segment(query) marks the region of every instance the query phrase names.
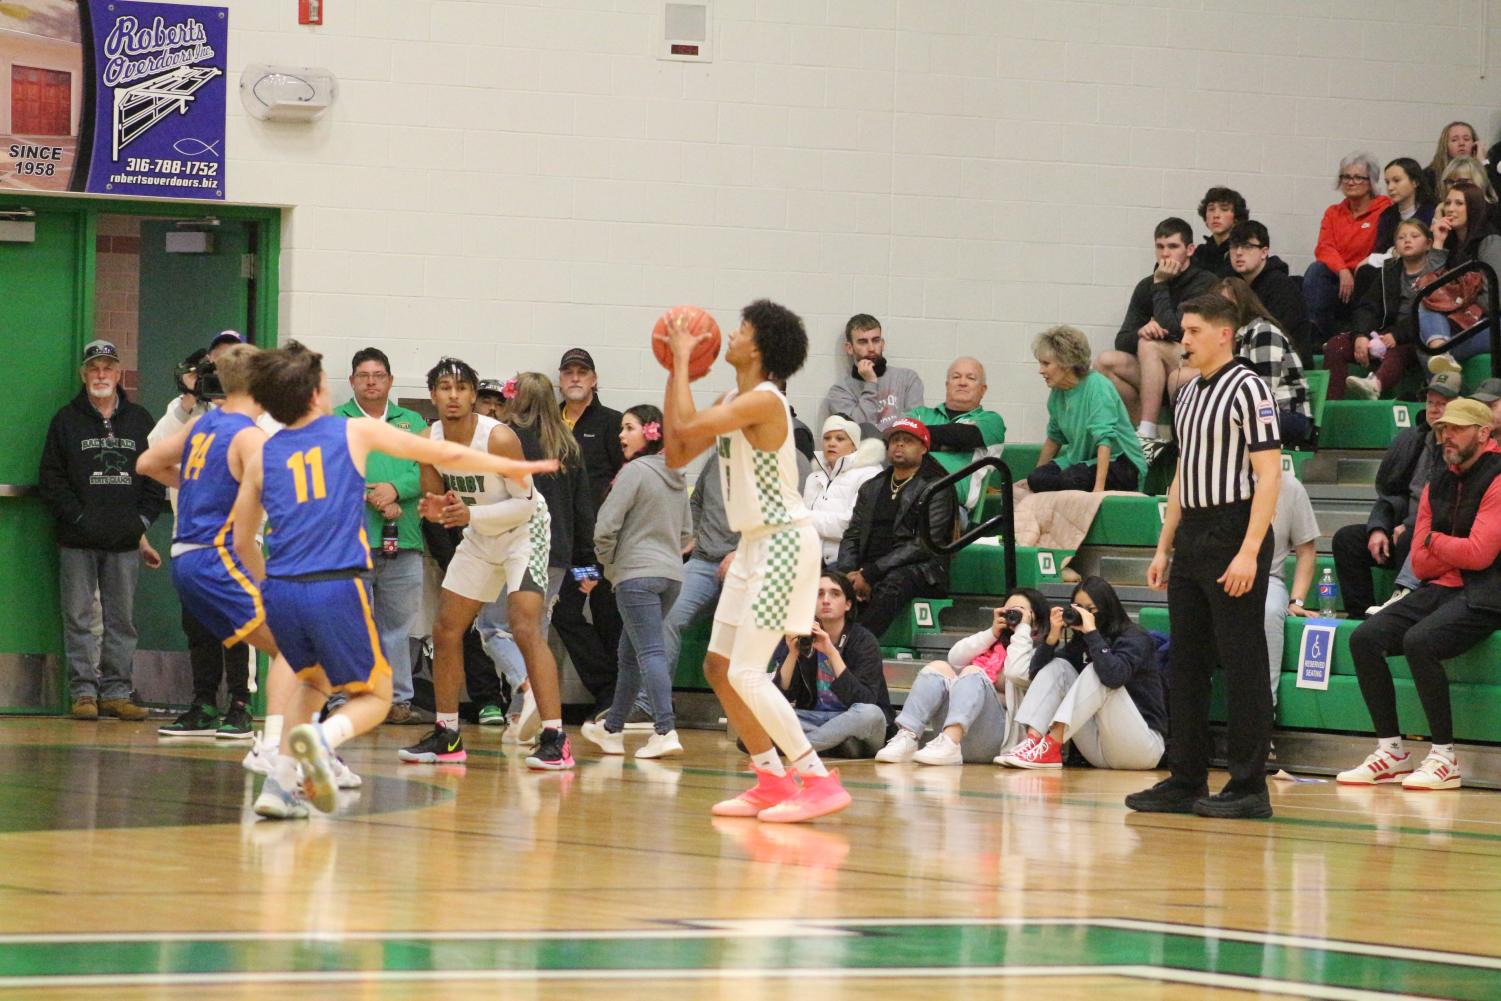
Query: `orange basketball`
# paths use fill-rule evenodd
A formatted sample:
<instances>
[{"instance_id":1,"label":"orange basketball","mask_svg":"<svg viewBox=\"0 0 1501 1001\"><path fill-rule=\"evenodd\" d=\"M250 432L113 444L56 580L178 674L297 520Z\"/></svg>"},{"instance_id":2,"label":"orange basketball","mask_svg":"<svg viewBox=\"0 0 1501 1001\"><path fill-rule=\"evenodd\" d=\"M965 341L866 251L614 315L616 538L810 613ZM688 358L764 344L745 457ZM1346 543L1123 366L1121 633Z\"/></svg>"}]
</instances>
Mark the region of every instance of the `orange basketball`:
<instances>
[{"instance_id":1,"label":"orange basketball","mask_svg":"<svg viewBox=\"0 0 1501 1001\"><path fill-rule=\"evenodd\" d=\"M705 375L718 357L721 345L721 336L719 326L711 314L701 308L690 305L673 306L657 320L652 333L652 348L657 359L662 366L671 371L674 365L668 338L668 324L678 315L686 317L689 329L694 335L709 334L698 342L690 359L689 378L695 381Z\"/></svg>"}]
</instances>

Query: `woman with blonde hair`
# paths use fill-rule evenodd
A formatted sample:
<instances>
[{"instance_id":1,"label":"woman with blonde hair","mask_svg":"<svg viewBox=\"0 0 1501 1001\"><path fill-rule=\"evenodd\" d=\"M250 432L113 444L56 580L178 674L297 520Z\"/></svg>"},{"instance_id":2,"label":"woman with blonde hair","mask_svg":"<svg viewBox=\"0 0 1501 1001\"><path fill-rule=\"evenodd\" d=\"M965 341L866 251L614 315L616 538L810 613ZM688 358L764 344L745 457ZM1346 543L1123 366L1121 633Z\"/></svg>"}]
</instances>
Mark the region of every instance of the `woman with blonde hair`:
<instances>
[{"instance_id":1,"label":"woman with blonde hair","mask_svg":"<svg viewBox=\"0 0 1501 1001\"><path fill-rule=\"evenodd\" d=\"M1436 189L1442 190L1444 173L1452 161L1459 158L1478 158L1480 154L1478 134L1471 124L1461 121L1453 121L1445 126L1437 140L1435 154L1425 171Z\"/></svg>"},{"instance_id":2,"label":"woman with blonde hair","mask_svg":"<svg viewBox=\"0 0 1501 1001\"><path fill-rule=\"evenodd\" d=\"M1453 159L1445 170L1439 190L1439 202L1443 201L1455 184L1469 182L1479 189L1486 207L1486 217L1493 229L1501 231L1501 200L1484 164L1477 158L1464 157Z\"/></svg>"}]
</instances>

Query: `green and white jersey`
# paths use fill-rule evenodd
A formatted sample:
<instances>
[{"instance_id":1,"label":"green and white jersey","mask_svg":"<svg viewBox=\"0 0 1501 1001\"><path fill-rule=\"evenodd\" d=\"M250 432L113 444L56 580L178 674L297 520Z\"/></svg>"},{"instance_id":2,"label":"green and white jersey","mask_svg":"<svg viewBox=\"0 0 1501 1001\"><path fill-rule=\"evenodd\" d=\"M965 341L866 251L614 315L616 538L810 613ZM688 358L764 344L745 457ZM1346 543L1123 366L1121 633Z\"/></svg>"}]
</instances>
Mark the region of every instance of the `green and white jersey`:
<instances>
[{"instance_id":1,"label":"green and white jersey","mask_svg":"<svg viewBox=\"0 0 1501 1001\"><path fill-rule=\"evenodd\" d=\"M533 499L534 507L528 520L497 534L482 533L472 523L464 529L463 537L474 549L475 556L499 565L517 545L540 549L542 564L541 579L546 580L546 561L550 546L550 515L540 491L533 487L528 489L503 476L450 470L437 466L445 488L452 491L468 506L488 505L512 499ZM488 451L491 432L500 422L485 415L476 415L475 431L468 446L480 451ZM444 441L443 426L440 420L431 426L431 440Z\"/></svg>"},{"instance_id":2,"label":"green and white jersey","mask_svg":"<svg viewBox=\"0 0 1501 1001\"><path fill-rule=\"evenodd\" d=\"M787 430L783 443L774 452L753 448L741 429L717 437L716 445L726 516L730 529L748 536L792 526L810 523L810 514L797 488L798 474L790 411L786 399L773 383L766 381L753 390L773 393L781 401ZM738 393L733 390L722 402L729 403Z\"/></svg>"}]
</instances>

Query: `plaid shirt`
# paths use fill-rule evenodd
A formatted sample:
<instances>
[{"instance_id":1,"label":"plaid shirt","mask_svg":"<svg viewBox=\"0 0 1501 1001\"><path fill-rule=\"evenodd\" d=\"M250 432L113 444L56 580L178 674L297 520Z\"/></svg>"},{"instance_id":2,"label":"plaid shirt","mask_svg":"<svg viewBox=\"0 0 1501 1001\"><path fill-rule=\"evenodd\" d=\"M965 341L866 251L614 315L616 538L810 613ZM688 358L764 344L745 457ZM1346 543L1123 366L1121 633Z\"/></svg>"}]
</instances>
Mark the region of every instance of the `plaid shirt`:
<instances>
[{"instance_id":1,"label":"plaid shirt","mask_svg":"<svg viewBox=\"0 0 1501 1001\"><path fill-rule=\"evenodd\" d=\"M1258 317L1240 329L1236 335L1238 355L1248 361L1255 372L1269 387L1279 410L1293 411L1311 419L1308 386L1299 357L1284 334L1273 324Z\"/></svg>"}]
</instances>

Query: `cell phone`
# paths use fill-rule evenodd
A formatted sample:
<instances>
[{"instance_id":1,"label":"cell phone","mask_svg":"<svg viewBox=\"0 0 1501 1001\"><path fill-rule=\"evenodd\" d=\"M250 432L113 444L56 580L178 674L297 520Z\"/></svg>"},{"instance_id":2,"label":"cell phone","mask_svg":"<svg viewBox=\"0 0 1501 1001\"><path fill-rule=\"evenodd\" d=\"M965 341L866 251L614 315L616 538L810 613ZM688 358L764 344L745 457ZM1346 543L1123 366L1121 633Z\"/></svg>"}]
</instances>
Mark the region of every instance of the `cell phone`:
<instances>
[{"instance_id":1,"label":"cell phone","mask_svg":"<svg viewBox=\"0 0 1501 1001\"><path fill-rule=\"evenodd\" d=\"M576 582L582 582L588 580L599 580L601 575L599 568L594 566L572 567L570 572Z\"/></svg>"}]
</instances>

